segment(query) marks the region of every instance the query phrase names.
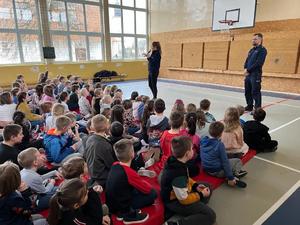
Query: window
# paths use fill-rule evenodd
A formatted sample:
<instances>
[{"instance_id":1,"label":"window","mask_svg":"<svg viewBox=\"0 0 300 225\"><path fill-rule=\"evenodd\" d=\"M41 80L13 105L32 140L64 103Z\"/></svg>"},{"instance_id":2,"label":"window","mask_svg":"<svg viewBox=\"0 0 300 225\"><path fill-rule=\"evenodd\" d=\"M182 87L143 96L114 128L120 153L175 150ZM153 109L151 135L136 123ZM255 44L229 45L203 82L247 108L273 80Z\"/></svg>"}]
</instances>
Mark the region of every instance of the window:
<instances>
[{"instance_id":1,"label":"window","mask_svg":"<svg viewBox=\"0 0 300 225\"><path fill-rule=\"evenodd\" d=\"M63 35L52 35L52 42L53 46L55 49L56 61L67 61L70 59L69 52L68 41L68 37Z\"/></svg>"},{"instance_id":2,"label":"window","mask_svg":"<svg viewBox=\"0 0 300 225\"><path fill-rule=\"evenodd\" d=\"M0 0L0 64L30 63L31 62L41 62L41 41L39 21L36 0Z\"/></svg>"},{"instance_id":3,"label":"window","mask_svg":"<svg viewBox=\"0 0 300 225\"><path fill-rule=\"evenodd\" d=\"M147 49L147 0L109 0L109 20L111 40L111 45L112 59L134 59L143 57L142 53L146 53Z\"/></svg>"},{"instance_id":4,"label":"window","mask_svg":"<svg viewBox=\"0 0 300 225\"><path fill-rule=\"evenodd\" d=\"M103 45L102 43L103 39L101 13L101 1L97 0L47 0L47 7L52 44L55 49L56 57L55 61L72 61L76 62L80 61L97 60L103 60Z\"/></svg>"},{"instance_id":5,"label":"window","mask_svg":"<svg viewBox=\"0 0 300 225\"><path fill-rule=\"evenodd\" d=\"M43 57L42 48L43 40L55 48L56 62L77 62L104 59L104 31L102 9L103 0L45 0L46 6L44 8L41 0L0 0L0 64L35 63L43 62ZM105 48L111 48L111 56L113 60L131 60L143 57L148 48L148 31L147 27L148 19L148 0L108 0L108 12L110 40L110 45ZM46 26L39 22L42 20L41 15L47 15L49 24ZM40 32L43 28L44 32Z\"/></svg>"}]
</instances>

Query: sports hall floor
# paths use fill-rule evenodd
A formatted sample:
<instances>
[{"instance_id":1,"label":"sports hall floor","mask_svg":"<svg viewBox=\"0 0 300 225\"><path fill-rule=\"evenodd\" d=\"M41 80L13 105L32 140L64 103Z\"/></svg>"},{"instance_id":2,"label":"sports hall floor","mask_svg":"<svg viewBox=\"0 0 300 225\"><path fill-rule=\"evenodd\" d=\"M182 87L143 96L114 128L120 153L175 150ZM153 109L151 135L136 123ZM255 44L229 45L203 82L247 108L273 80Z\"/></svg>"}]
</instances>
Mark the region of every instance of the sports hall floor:
<instances>
[{"instance_id":1,"label":"sports hall floor","mask_svg":"<svg viewBox=\"0 0 300 225\"><path fill-rule=\"evenodd\" d=\"M249 186L245 189L239 189L231 188L224 184L214 191L209 205L217 212L217 225L249 225L254 223L283 195L300 179L300 100L299 96L281 96L274 94L270 94L277 97L268 96L263 94L263 104L267 113L267 116L264 122L269 127L272 138L279 141L279 146L277 151L273 153L260 154L247 163L245 167L249 174L243 179ZM201 99L206 98L211 101L211 113L215 116L217 120L222 120L226 108L230 106L234 106L238 104L245 105L244 95L242 89L228 90L222 90L204 86L193 82L191 86L188 82L172 82L160 79L158 82L158 97L163 98L166 103L166 115L170 114L171 108L176 99L179 98L183 100L185 104L194 103L198 107ZM142 94L152 96L146 81L133 81L116 83L123 90L125 98L129 98L131 91L135 90ZM247 120L253 117L249 115L242 116Z\"/></svg>"}]
</instances>

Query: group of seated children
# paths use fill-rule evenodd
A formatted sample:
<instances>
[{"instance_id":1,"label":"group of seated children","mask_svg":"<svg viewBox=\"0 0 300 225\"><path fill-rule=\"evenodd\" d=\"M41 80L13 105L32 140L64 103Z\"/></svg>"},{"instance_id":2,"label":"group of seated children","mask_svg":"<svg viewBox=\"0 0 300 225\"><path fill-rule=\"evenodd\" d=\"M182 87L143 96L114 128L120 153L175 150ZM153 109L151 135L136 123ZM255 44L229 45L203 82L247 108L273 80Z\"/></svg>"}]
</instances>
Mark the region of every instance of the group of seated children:
<instances>
[{"instance_id":1,"label":"group of seated children","mask_svg":"<svg viewBox=\"0 0 300 225\"><path fill-rule=\"evenodd\" d=\"M50 80L47 73L42 75L35 89L29 91L22 75L18 76L11 92L0 92L0 125L3 129L2 136L3 140L0 144L0 224L6 225L15 224L42 225L111 224L111 215L125 224L145 223L151 215L144 212L143 208L158 202L157 198L159 194L164 204L166 220L174 214L182 215L177 221L168 220L165 224L202 224L213 225L216 221L215 212L207 205L212 193L210 184L192 179L202 171L212 176L226 179L228 185L244 188L248 185L240 179L248 173L243 168L241 159L247 152L249 148L262 152L274 152L277 148L277 141L272 140L268 132L269 128L261 123L267 114L261 107L254 111L253 120L244 122L240 117L244 112L242 107L229 107L225 112L223 122L218 122L210 112L210 101L203 98L198 107L192 103L185 105L182 99L176 100L169 118L164 113L166 108L164 100L159 98L150 100L148 96L143 96L134 91L129 99L123 99L123 92L116 85L110 86L99 83L86 85L79 77L69 76L67 82L63 76ZM160 186L160 190L153 188L153 182ZM41 216L48 209L48 218ZM101 202L105 198L106 205Z\"/></svg>"}]
</instances>

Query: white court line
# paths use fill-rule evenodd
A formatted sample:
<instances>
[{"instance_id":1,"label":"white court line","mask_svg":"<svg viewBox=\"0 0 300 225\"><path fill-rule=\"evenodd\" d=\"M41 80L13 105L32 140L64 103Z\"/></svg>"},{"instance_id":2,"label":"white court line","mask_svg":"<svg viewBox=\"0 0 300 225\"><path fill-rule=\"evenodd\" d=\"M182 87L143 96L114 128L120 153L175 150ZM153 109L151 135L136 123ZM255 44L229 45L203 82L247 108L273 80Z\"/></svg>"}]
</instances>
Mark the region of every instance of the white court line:
<instances>
[{"instance_id":1,"label":"white court line","mask_svg":"<svg viewBox=\"0 0 300 225\"><path fill-rule=\"evenodd\" d=\"M254 158L268 163L271 164L284 168L289 170L300 174L300 170L294 168L278 163L272 161L258 156L254 156Z\"/></svg>"},{"instance_id":2,"label":"white court line","mask_svg":"<svg viewBox=\"0 0 300 225\"><path fill-rule=\"evenodd\" d=\"M283 128L299 120L300 120L300 117L297 118L293 120L278 127L268 132L271 133L278 131L278 130Z\"/></svg>"},{"instance_id":3,"label":"white court line","mask_svg":"<svg viewBox=\"0 0 300 225\"><path fill-rule=\"evenodd\" d=\"M274 162L258 156L254 156L254 158L258 159L271 164L287 169L297 173L300 173L300 170L294 168L278 163ZM300 120L300 117L299 117L295 119L276 128L270 131L269 133L272 133L277 131L282 128L287 126L299 120Z\"/></svg>"},{"instance_id":4,"label":"white court line","mask_svg":"<svg viewBox=\"0 0 300 225\"><path fill-rule=\"evenodd\" d=\"M290 188L277 202L262 215L253 225L260 225L264 223L281 205L299 188L300 184L300 180Z\"/></svg>"}]
</instances>

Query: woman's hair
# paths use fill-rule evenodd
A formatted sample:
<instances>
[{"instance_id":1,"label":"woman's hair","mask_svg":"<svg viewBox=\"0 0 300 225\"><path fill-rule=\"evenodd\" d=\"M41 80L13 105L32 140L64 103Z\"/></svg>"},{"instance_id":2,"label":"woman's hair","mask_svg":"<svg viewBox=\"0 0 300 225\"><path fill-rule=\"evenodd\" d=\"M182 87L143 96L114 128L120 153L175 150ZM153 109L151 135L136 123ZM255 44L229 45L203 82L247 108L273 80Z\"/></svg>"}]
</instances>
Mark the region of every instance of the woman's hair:
<instances>
[{"instance_id":1,"label":"woman's hair","mask_svg":"<svg viewBox=\"0 0 300 225\"><path fill-rule=\"evenodd\" d=\"M64 102L67 98L68 97L68 93L64 91L59 95L59 103L60 103Z\"/></svg>"},{"instance_id":2,"label":"woman's hair","mask_svg":"<svg viewBox=\"0 0 300 225\"><path fill-rule=\"evenodd\" d=\"M37 84L39 85L36 85L35 90L37 96L41 97L43 93L43 86L41 84Z\"/></svg>"},{"instance_id":3,"label":"woman's hair","mask_svg":"<svg viewBox=\"0 0 300 225\"><path fill-rule=\"evenodd\" d=\"M197 120L197 116L195 112L191 112L187 114L185 118L185 119L187 126L188 130L188 134L193 135L195 135L196 131Z\"/></svg>"},{"instance_id":4,"label":"woman's hair","mask_svg":"<svg viewBox=\"0 0 300 225\"><path fill-rule=\"evenodd\" d=\"M53 86L51 85L47 85L45 86L44 87L44 93L45 95L53 97Z\"/></svg>"},{"instance_id":5,"label":"woman's hair","mask_svg":"<svg viewBox=\"0 0 300 225\"><path fill-rule=\"evenodd\" d=\"M124 122L124 118L123 113L124 115L124 109L122 105L116 105L112 107L111 114L110 122L113 123L115 121L117 121L120 122L123 126Z\"/></svg>"},{"instance_id":6,"label":"woman's hair","mask_svg":"<svg viewBox=\"0 0 300 225\"><path fill-rule=\"evenodd\" d=\"M230 132L234 130L240 126L239 113L238 109L234 107L230 107L225 111L224 122L225 126L224 127L224 131L226 132Z\"/></svg>"},{"instance_id":7,"label":"woman's hair","mask_svg":"<svg viewBox=\"0 0 300 225\"><path fill-rule=\"evenodd\" d=\"M48 220L49 225L57 225L59 224L61 219L62 219L62 212L68 210L73 210L75 204L79 204L79 206L87 193L87 189L86 184L82 182L79 178L73 178L75 179L66 180L60 185L56 192L52 197L50 201L49 213Z\"/></svg>"},{"instance_id":8,"label":"woman's hair","mask_svg":"<svg viewBox=\"0 0 300 225\"><path fill-rule=\"evenodd\" d=\"M155 47L159 52L161 56L162 52L160 42L155 41L153 42L152 43L152 47Z\"/></svg>"},{"instance_id":9,"label":"woman's hair","mask_svg":"<svg viewBox=\"0 0 300 225\"><path fill-rule=\"evenodd\" d=\"M198 128L200 129L204 128L206 124L206 119L205 114L199 107L196 111L197 121Z\"/></svg>"},{"instance_id":10,"label":"woman's hair","mask_svg":"<svg viewBox=\"0 0 300 225\"><path fill-rule=\"evenodd\" d=\"M8 104L12 104L12 97L10 92L3 92L0 96L0 103L1 105Z\"/></svg>"},{"instance_id":11,"label":"woman's hair","mask_svg":"<svg viewBox=\"0 0 300 225\"><path fill-rule=\"evenodd\" d=\"M23 126L23 123L25 118L25 114L23 112L19 111L15 111L13 115L13 119L14 123L19 125Z\"/></svg>"},{"instance_id":12,"label":"woman's hair","mask_svg":"<svg viewBox=\"0 0 300 225\"><path fill-rule=\"evenodd\" d=\"M0 196L2 197L7 195L11 193L16 191L19 187L21 183L21 178L19 168L17 165L9 161L4 162L6 163L0 164Z\"/></svg>"}]
</instances>

